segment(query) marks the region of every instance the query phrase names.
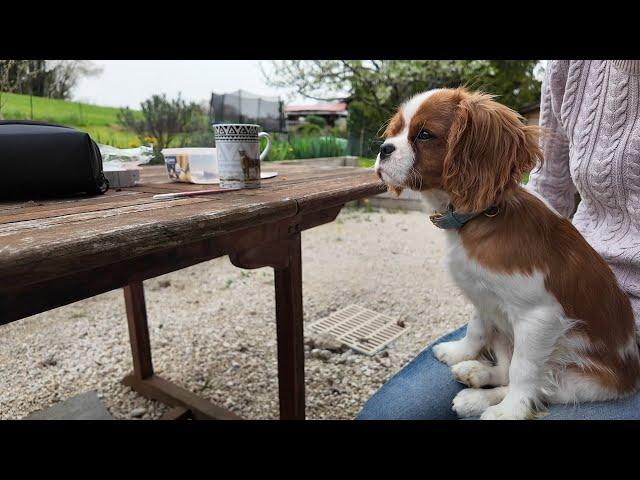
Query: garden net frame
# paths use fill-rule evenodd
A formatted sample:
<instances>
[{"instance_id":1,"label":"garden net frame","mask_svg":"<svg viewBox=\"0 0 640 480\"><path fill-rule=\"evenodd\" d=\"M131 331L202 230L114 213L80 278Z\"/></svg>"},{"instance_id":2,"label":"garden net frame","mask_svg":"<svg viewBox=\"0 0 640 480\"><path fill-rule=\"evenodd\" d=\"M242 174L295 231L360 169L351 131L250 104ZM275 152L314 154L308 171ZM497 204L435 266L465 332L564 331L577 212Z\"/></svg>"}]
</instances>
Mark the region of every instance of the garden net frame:
<instances>
[{"instance_id":1,"label":"garden net frame","mask_svg":"<svg viewBox=\"0 0 640 480\"><path fill-rule=\"evenodd\" d=\"M270 132L286 132L286 124L284 110L284 102L278 97L266 97L253 94L242 89L235 92L222 94L212 93L209 114L212 123L247 123L260 125L263 131Z\"/></svg>"}]
</instances>

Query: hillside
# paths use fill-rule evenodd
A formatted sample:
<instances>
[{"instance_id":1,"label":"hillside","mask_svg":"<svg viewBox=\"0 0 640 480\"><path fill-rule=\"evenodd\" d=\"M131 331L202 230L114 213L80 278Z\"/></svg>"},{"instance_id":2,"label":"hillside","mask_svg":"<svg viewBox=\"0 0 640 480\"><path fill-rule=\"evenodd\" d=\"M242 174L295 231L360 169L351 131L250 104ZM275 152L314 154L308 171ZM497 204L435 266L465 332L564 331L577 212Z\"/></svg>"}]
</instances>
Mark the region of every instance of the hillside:
<instances>
[{"instance_id":1,"label":"hillside","mask_svg":"<svg viewBox=\"0 0 640 480\"><path fill-rule=\"evenodd\" d=\"M134 147L140 145L140 141L132 132L128 131L117 125L116 116L119 108L105 107L82 103L41 97L32 97L32 106L29 95L2 93L2 101L3 105L2 114L5 120L14 119L38 120L70 126L89 133L96 142L103 143L122 148Z\"/></svg>"}]
</instances>

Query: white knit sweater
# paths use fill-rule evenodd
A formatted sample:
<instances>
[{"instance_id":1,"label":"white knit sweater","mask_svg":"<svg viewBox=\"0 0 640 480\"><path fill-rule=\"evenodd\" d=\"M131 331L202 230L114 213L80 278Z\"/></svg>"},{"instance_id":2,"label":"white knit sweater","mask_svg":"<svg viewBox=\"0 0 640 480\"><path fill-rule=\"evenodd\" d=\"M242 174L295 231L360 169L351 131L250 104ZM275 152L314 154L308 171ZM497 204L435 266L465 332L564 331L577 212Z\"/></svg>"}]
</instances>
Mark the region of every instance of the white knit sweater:
<instances>
[{"instance_id":1,"label":"white knit sweater","mask_svg":"<svg viewBox=\"0 0 640 480\"><path fill-rule=\"evenodd\" d=\"M574 209L574 196L577 188L582 200L573 218L574 225L611 266L623 290L630 296L637 322L640 320L640 60L599 61L582 60L578 61L549 61L543 83L540 118L540 125L551 132L543 141L545 166L531 174L530 185L549 201L561 214L569 216Z\"/></svg>"}]
</instances>

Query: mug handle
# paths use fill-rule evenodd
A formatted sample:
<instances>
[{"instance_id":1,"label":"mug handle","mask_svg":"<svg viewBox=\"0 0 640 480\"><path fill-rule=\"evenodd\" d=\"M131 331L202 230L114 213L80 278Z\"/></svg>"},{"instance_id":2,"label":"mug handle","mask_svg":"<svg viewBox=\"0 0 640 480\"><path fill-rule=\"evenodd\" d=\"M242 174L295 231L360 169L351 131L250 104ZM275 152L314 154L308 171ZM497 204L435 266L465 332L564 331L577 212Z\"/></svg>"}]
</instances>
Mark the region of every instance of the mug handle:
<instances>
[{"instance_id":1,"label":"mug handle","mask_svg":"<svg viewBox=\"0 0 640 480\"><path fill-rule=\"evenodd\" d=\"M262 137L267 139L267 144L264 150L261 152L259 157L260 161L263 161L270 149L271 145L271 138L269 134L265 132L260 132L258 135L259 138Z\"/></svg>"}]
</instances>

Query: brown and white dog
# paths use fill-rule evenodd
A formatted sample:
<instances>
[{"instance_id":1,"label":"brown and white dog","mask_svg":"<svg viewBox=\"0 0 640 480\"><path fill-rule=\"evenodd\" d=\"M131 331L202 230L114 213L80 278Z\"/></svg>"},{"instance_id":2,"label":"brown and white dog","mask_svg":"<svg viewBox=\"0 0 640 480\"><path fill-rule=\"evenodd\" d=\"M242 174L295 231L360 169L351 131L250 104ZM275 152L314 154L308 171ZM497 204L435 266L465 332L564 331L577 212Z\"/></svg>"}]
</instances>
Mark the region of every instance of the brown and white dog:
<instances>
[{"instance_id":1,"label":"brown and white dog","mask_svg":"<svg viewBox=\"0 0 640 480\"><path fill-rule=\"evenodd\" d=\"M447 238L446 263L455 282L476 308L462 340L438 344L433 351L439 360L451 366L456 379L472 388L462 390L453 400L453 409L461 417L480 415L482 419L524 419L536 417L545 404L611 400L631 394L640 386L640 362L633 311L609 266L593 249L566 218L562 217L542 199L519 183L522 176L542 160L538 128L524 125L518 114L485 94L459 89L432 90L415 96L401 106L388 125L375 167L378 176L397 194L404 188L421 191L428 204L443 215L448 213L467 223L443 230Z\"/></svg>"}]
</instances>

